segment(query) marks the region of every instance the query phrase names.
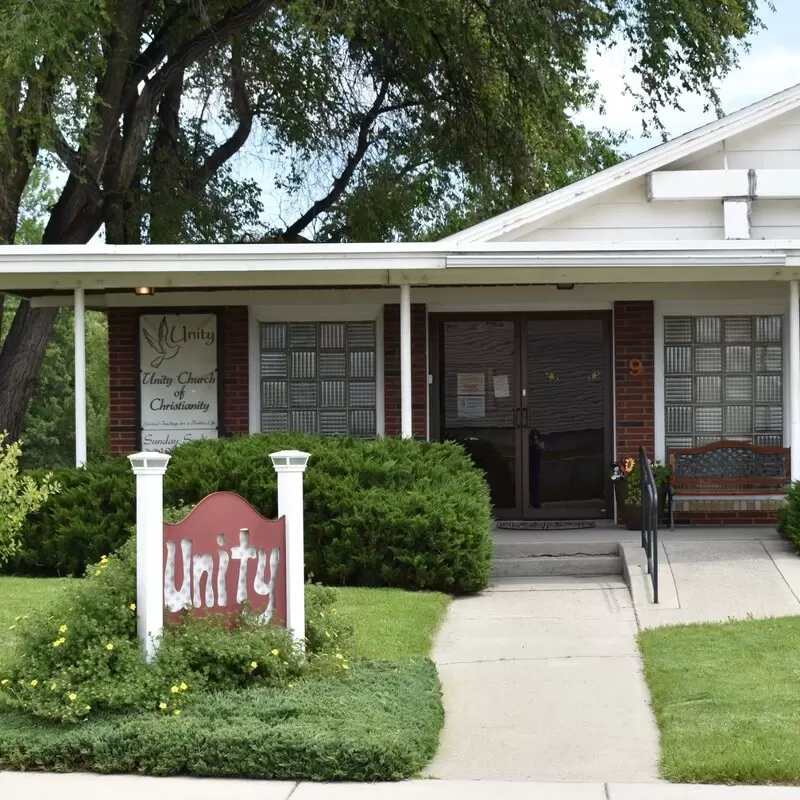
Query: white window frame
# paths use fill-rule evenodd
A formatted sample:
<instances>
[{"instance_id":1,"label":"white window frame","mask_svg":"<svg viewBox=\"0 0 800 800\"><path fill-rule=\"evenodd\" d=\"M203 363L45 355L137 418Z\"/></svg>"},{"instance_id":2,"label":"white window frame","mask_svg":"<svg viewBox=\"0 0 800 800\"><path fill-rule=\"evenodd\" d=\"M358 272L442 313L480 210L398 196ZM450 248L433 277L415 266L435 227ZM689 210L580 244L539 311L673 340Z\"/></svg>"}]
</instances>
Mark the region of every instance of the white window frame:
<instances>
[{"instance_id":1,"label":"white window frame","mask_svg":"<svg viewBox=\"0 0 800 800\"><path fill-rule=\"evenodd\" d=\"M724 300L655 300L654 305L654 422L655 458L664 462L666 456L665 405L664 318L674 316L739 316L776 315L783 316L783 424L783 446L789 446L791 428L789 394L789 352L788 325L789 304L787 283L786 299L776 298Z\"/></svg>"},{"instance_id":2,"label":"white window frame","mask_svg":"<svg viewBox=\"0 0 800 800\"><path fill-rule=\"evenodd\" d=\"M295 306L287 304L266 307L262 306L252 306L248 307L249 325L248 350L249 374L249 433L260 434L261 403L260 388L260 323L265 322L357 322L370 321L375 323L376 371L376 436L383 436L385 431L384 362L383 304L359 305L333 305Z\"/></svg>"}]
</instances>

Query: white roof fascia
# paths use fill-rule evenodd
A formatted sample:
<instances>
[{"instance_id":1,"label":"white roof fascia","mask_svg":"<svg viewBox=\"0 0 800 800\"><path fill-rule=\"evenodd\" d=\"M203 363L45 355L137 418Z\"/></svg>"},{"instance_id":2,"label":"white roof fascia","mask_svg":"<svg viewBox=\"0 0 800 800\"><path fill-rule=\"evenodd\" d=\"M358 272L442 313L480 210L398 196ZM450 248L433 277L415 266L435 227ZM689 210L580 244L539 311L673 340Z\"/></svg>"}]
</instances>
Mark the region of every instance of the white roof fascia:
<instances>
[{"instance_id":1,"label":"white roof fascia","mask_svg":"<svg viewBox=\"0 0 800 800\"><path fill-rule=\"evenodd\" d=\"M647 174L773 119L800 106L800 83L787 89L680 136L590 176L440 240L452 244L464 244L490 240L511 232L522 226L536 222Z\"/></svg>"}]
</instances>

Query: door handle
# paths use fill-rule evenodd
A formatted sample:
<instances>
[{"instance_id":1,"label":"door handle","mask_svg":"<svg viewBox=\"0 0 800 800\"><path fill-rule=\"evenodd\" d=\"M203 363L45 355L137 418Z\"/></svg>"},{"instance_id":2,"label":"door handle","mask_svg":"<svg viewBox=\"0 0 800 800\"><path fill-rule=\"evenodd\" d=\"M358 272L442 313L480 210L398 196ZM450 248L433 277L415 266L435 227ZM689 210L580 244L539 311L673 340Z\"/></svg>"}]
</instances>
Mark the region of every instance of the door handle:
<instances>
[{"instance_id":1,"label":"door handle","mask_svg":"<svg viewBox=\"0 0 800 800\"><path fill-rule=\"evenodd\" d=\"M527 407L523 407L521 410L521 427L525 429L529 428L529 411Z\"/></svg>"},{"instance_id":2,"label":"door handle","mask_svg":"<svg viewBox=\"0 0 800 800\"><path fill-rule=\"evenodd\" d=\"M512 414L512 428L516 429L521 427L521 417L520 413L521 409L517 408L514 408Z\"/></svg>"}]
</instances>

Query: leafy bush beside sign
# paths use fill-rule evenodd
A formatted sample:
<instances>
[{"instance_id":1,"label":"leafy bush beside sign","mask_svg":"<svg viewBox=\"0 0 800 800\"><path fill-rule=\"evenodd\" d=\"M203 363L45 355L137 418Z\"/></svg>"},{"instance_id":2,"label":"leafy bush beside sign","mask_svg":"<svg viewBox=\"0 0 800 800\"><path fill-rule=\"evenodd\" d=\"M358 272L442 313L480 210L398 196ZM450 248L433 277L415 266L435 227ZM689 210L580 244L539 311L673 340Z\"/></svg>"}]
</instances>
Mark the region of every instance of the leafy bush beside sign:
<instances>
[{"instance_id":1,"label":"leafy bush beside sign","mask_svg":"<svg viewBox=\"0 0 800 800\"><path fill-rule=\"evenodd\" d=\"M440 590L450 593L477 592L488 584L491 560L491 505L484 477L458 445L397 439L369 440L289 434L278 434L189 443L175 450L165 477L165 503L170 506L193 505L210 493L222 490L238 492L268 518L276 515L276 478L268 453L284 449L299 449L313 454L304 480L307 570L324 583ZM127 460L120 459L84 470L56 470L55 477L64 487L60 495L51 499L29 521L20 556L11 562L11 569L32 574L80 574L87 565L124 542L134 519L134 480Z\"/></svg>"}]
</instances>

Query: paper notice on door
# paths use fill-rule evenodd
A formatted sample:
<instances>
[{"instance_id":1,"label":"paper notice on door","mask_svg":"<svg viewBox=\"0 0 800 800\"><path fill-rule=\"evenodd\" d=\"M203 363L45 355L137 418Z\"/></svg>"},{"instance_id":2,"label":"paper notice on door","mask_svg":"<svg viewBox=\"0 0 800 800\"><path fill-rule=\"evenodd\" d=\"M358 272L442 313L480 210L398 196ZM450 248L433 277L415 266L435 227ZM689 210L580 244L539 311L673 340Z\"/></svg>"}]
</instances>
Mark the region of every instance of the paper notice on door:
<instances>
[{"instance_id":1,"label":"paper notice on door","mask_svg":"<svg viewBox=\"0 0 800 800\"><path fill-rule=\"evenodd\" d=\"M485 400L484 395L475 395L473 396L466 396L458 397L458 401L457 405L458 411L458 417L464 419L485 418Z\"/></svg>"},{"instance_id":2,"label":"paper notice on door","mask_svg":"<svg viewBox=\"0 0 800 800\"><path fill-rule=\"evenodd\" d=\"M457 393L459 396L472 395L483 395L485 391L485 375L482 373L457 373Z\"/></svg>"},{"instance_id":3,"label":"paper notice on door","mask_svg":"<svg viewBox=\"0 0 800 800\"><path fill-rule=\"evenodd\" d=\"M493 390L495 398L506 398L510 396L509 377L508 375L493 375Z\"/></svg>"}]
</instances>

